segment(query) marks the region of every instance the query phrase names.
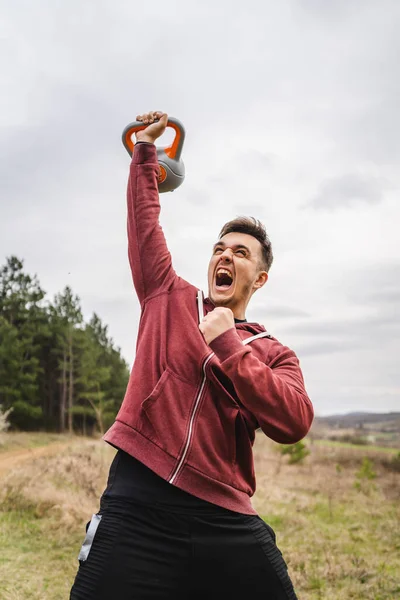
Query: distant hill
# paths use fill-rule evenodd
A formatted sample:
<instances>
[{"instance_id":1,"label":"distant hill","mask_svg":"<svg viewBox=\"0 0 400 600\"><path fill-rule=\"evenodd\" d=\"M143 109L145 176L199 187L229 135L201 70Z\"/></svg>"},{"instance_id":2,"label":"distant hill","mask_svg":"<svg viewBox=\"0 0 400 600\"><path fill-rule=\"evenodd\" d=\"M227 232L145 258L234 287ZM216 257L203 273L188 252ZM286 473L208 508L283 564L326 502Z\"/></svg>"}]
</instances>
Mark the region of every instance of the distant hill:
<instances>
[{"instance_id":1,"label":"distant hill","mask_svg":"<svg viewBox=\"0 0 400 600\"><path fill-rule=\"evenodd\" d=\"M379 413L359 412L354 412L346 414L332 415L324 417L315 417L315 424L338 428L359 428L365 425L372 424L381 424L391 422L398 422L398 426L400 431L400 412Z\"/></svg>"},{"instance_id":2,"label":"distant hill","mask_svg":"<svg viewBox=\"0 0 400 600\"><path fill-rule=\"evenodd\" d=\"M316 439L327 439L339 441L345 441L353 443L374 444L399 448L400 446L400 412L379 413L359 412L353 412L346 414L332 415L324 417L315 417L313 425L310 434Z\"/></svg>"}]
</instances>

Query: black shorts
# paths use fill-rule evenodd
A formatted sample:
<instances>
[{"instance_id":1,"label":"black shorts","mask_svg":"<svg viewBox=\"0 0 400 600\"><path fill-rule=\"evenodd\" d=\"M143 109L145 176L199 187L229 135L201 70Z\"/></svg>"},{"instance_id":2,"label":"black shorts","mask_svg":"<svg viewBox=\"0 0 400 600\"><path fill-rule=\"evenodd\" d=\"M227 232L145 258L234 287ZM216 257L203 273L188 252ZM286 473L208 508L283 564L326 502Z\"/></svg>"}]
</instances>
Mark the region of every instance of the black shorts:
<instances>
[{"instance_id":1,"label":"black shorts","mask_svg":"<svg viewBox=\"0 0 400 600\"><path fill-rule=\"evenodd\" d=\"M99 512L87 527L87 535L81 550L79 568L69 600L212 600L235 599L246 600L253 597L268 600L296 600L296 596L280 551L276 545L274 532L260 517L244 515L211 505L209 509L193 511L146 505L121 499L113 498L103 501Z\"/></svg>"}]
</instances>

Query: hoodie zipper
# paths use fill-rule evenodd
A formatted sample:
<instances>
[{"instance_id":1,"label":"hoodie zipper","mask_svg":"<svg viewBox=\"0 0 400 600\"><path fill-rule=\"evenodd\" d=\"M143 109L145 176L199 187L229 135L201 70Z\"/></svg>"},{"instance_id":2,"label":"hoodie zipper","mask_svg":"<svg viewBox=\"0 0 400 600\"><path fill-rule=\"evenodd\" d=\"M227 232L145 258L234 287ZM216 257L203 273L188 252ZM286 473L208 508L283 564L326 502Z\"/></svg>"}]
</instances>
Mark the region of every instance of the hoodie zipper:
<instances>
[{"instance_id":1,"label":"hoodie zipper","mask_svg":"<svg viewBox=\"0 0 400 600\"><path fill-rule=\"evenodd\" d=\"M195 418L199 408L200 402L206 382L206 367L210 360L214 355L213 351L212 353L208 355L204 361L202 369L203 371L203 375L201 383L190 418L188 432L183 452L181 457L177 465L168 481L169 483L173 484L181 471L189 449L193 434L193 427ZM204 315L203 296L201 290L198 290L197 299L198 319L200 323ZM243 344L247 344L256 339L263 337L272 337L266 332L262 332L243 341Z\"/></svg>"},{"instance_id":2,"label":"hoodie zipper","mask_svg":"<svg viewBox=\"0 0 400 600\"><path fill-rule=\"evenodd\" d=\"M206 382L206 367L211 358L215 355L212 353L207 356L203 364L203 376L199 391L196 398L190 419L187 437L183 452L180 460L169 480L168 479L169 483L173 484L179 474L181 470L189 449L193 434L193 426L195 418L199 408L200 402L204 389Z\"/></svg>"}]
</instances>

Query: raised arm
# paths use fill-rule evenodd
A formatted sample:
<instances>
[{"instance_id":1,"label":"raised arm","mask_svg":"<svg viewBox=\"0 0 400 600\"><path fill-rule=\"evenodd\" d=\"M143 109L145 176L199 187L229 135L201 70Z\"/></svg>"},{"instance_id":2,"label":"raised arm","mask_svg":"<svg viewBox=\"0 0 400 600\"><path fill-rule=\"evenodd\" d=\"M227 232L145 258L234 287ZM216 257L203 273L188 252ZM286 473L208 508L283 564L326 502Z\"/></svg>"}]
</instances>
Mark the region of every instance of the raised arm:
<instances>
[{"instance_id":1,"label":"raised arm","mask_svg":"<svg viewBox=\"0 0 400 600\"><path fill-rule=\"evenodd\" d=\"M159 222L160 207L157 180L159 168L154 141L164 133L169 116L161 112L138 115L137 119L148 125L145 129L136 133L137 142L134 148L130 170L127 192L127 206L128 254L135 288L141 305L147 298L155 294L171 288L177 279L163 232Z\"/></svg>"}]
</instances>

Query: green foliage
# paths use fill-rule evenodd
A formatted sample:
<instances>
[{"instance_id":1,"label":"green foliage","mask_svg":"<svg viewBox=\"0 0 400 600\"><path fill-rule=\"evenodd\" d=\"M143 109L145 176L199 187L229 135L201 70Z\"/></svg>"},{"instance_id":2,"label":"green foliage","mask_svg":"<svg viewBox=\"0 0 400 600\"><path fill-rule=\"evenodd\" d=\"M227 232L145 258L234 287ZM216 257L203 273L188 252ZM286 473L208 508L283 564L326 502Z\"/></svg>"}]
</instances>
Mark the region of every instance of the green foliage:
<instances>
[{"instance_id":1,"label":"green foliage","mask_svg":"<svg viewBox=\"0 0 400 600\"><path fill-rule=\"evenodd\" d=\"M60 293L56 295L53 302L47 301L36 276L32 277L24 272L23 261L12 255L0 270L0 402L4 410L12 409L9 418L12 427L24 430L34 429L57 430L61 432L79 430L89 434L96 426L101 432L111 424L122 400L129 377L128 366L108 335L107 326L103 325L99 317L94 315L89 323L84 323L79 299L68 286Z\"/></svg>"},{"instance_id":2,"label":"green foliage","mask_svg":"<svg viewBox=\"0 0 400 600\"><path fill-rule=\"evenodd\" d=\"M328 438L332 441L335 441L345 443L349 443L355 445L368 445L368 440L364 437L363 437L359 434L345 434L343 435L333 435Z\"/></svg>"},{"instance_id":3,"label":"green foliage","mask_svg":"<svg viewBox=\"0 0 400 600\"><path fill-rule=\"evenodd\" d=\"M304 462L304 460L310 453L306 445L302 440L296 443L291 445L285 445L279 446L279 450L282 455L289 455L289 464L298 464Z\"/></svg>"},{"instance_id":4,"label":"green foliage","mask_svg":"<svg viewBox=\"0 0 400 600\"><path fill-rule=\"evenodd\" d=\"M41 370L39 354L42 340L46 333L46 321L45 310L42 303L45 294L41 288L36 277L32 277L24 273L22 261L15 257L10 257L0 271L0 401L5 408L13 407L11 418L12 425L27 428L38 423L34 423L40 412L40 401L38 380Z\"/></svg>"},{"instance_id":5,"label":"green foliage","mask_svg":"<svg viewBox=\"0 0 400 600\"><path fill-rule=\"evenodd\" d=\"M364 457L362 463L362 464L359 470L356 474L356 477L361 480L363 479L370 480L375 479L376 477L376 473L373 468L373 463L368 457Z\"/></svg>"},{"instance_id":6,"label":"green foliage","mask_svg":"<svg viewBox=\"0 0 400 600\"><path fill-rule=\"evenodd\" d=\"M112 344L108 339L107 332L107 327L103 326L98 316L95 314L87 325L82 333L81 359L78 371L79 375L78 380L82 390L80 394L81 399L87 402L90 408L89 414L91 413L94 417L99 430L102 434L105 429L105 419L107 423L113 418L115 409L115 404L109 384L111 376L112 366L110 363L110 355L113 349Z\"/></svg>"},{"instance_id":7,"label":"green foliage","mask_svg":"<svg viewBox=\"0 0 400 600\"><path fill-rule=\"evenodd\" d=\"M368 457L364 457L360 469L356 473L355 477L356 479L354 486L357 490L362 492L366 494L369 494L371 490L376 489L372 482L376 477L376 473L373 468L374 466L372 461Z\"/></svg>"}]
</instances>

